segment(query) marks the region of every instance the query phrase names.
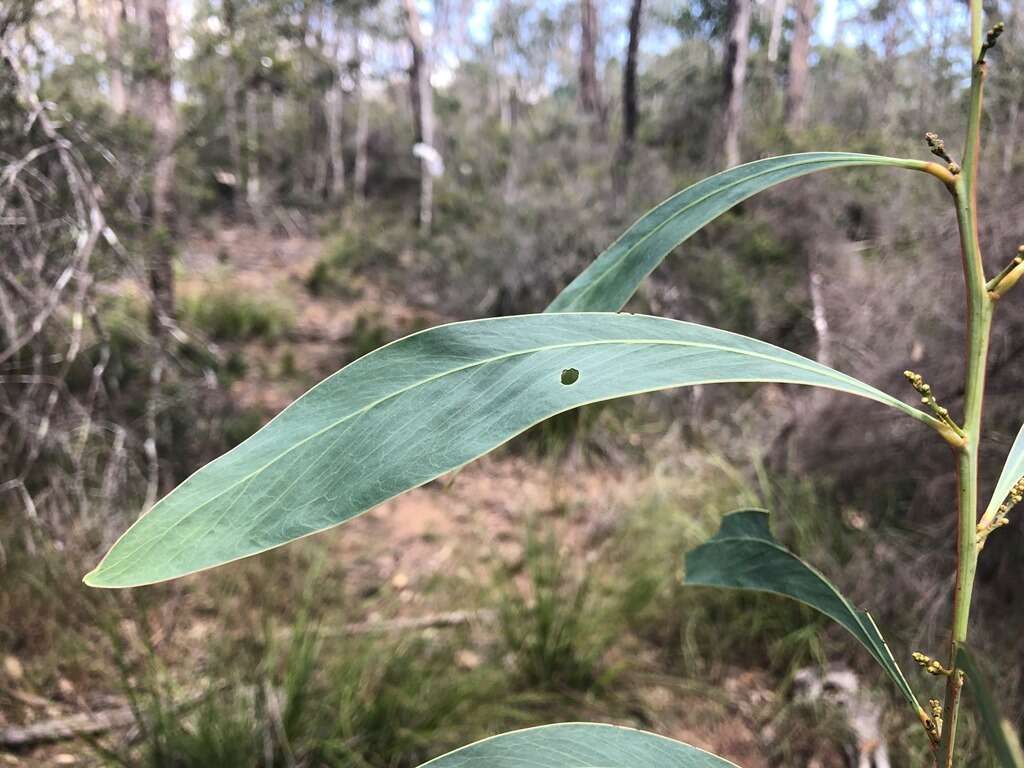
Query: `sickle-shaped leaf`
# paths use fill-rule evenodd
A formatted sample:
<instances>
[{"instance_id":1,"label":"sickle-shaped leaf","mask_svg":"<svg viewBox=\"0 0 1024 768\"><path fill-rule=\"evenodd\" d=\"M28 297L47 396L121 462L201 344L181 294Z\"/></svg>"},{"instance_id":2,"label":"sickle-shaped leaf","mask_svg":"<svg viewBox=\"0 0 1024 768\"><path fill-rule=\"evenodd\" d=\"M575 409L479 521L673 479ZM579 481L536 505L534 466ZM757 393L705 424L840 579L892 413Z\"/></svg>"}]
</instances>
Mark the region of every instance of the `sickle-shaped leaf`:
<instances>
[{"instance_id":1,"label":"sickle-shaped leaf","mask_svg":"<svg viewBox=\"0 0 1024 768\"><path fill-rule=\"evenodd\" d=\"M645 277L653 271L672 250L710 222L744 200L779 183L818 171L842 167L863 166L885 166L924 171L932 165L923 161L854 153L830 152L814 152L767 158L732 168L703 180L670 197L638 220L565 288L547 308L547 312L618 311L631 298Z\"/></svg>"},{"instance_id":2,"label":"sickle-shaped leaf","mask_svg":"<svg viewBox=\"0 0 1024 768\"><path fill-rule=\"evenodd\" d=\"M1024 426L1022 426L1010 450L986 511L986 515L993 513L1005 500L1013 487L1024 475Z\"/></svg>"},{"instance_id":3,"label":"sickle-shaped leaf","mask_svg":"<svg viewBox=\"0 0 1024 768\"><path fill-rule=\"evenodd\" d=\"M1002 717L992 695L990 687L975 660L973 653L964 645L957 645L955 666L965 672L968 681L967 688L970 692L981 716L981 724L991 748L1003 768L1024 768L1024 756L1018 735L1009 721Z\"/></svg>"},{"instance_id":4,"label":"sickle-shaped leaf","mask_svg":"<svg viewBox=\"0 0 1024 768\"><path fill-rule=\"evenodd\" d=\"M580 405L643 392L700 383L766 381L812 385L843 391L884 403L929 424L931 417L861 381L769 344L705 326L646 316L587 313L509 317L450 324L411 335L365 356L314 387L244 443L203 468L158 503L124 534L85 582L93 586L124 587L162 581L260 552L343 522L396 495L427 482L482 455L540 421Z\"/></svg>"},{"instance_id":5,"label":"sickle-shaped leaf","mask_svg":"<svg viewBox=\"0 0 1024 768\"><path fill-rule=\"evenodd\" d=\"M690 585L724 587L767 592L786 596L797 600L828 616L848 630L868 651L882 667L927 727L930 721L922 708L870 615L854 606L819 572L782 546L771 533L768 513L757 508L730 513L723 518L718 532L709 541L687 553L685 582Z\"/></svg>"},{"instance_id":6,"label":"sickle-shaped leaf","mask_svg":"<svg viewBox=\"0 0 1024 768\"><path fill-rule=\"evenodd\" d=\"M423 764L421 768L736 768L733 763L698 748L655 734L618 726L592 723L563 723L515 731L488 738L457 750Z\"/></svg>"}]
</instances>

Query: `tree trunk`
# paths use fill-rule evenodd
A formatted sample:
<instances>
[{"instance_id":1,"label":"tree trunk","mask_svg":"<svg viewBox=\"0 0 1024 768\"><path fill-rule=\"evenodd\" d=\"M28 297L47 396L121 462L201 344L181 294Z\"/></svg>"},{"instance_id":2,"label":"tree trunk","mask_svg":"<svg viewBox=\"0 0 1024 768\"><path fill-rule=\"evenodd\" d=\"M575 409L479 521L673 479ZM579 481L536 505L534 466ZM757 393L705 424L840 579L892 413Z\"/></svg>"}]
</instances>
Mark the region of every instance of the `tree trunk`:
<instances>
[{"instance_id":1,"label":"tree trunk","mask_svg":"<svg viewBox=\"0 0 1024 768\"><path fill-rule=\"evenodd\" d=\"M602 132L604 127L604 107L597 73L596 54L598 38L598 22L597 13L593 0L581 0L580 10L581 16L580 58L578 75L579 85L579 98L581 109L593 122L596 132Z\"/></svg>"},{"instance_id":2,"label":"tree trunk","mask_svg":"<svg viewBox=\"0 0 1024 768\"><path fill-rule=\"evenodd\" d=\"M752 9L751 0L729 0L729 24L728 39L724 64L724 109L722 133L723 139L723 156L727 166L737 165L740 161L740 150L739 145L744 103L744 94L749 48L749 37Z\"/></svg>"},{"instance_id":3,"label":"tree trunk","mask_svg":"<svg viewBox=\"0 0 1024 768\"><path fill-rule=\"evenodd\" d=\"M106 46L107 70L109 78L110 88L109 96L111 107L115 114L119 116L123 115L127 109L127 96L124 78L124 72L121 41L121 32L123 24L124 8L123 3L119 0L107 0L105 7L104 30Z\"/></svg>"},{"instance_id":4,"label":"tree trunk","mask_svg":"<svg viewBox=\"0 0 1024 768\"><path fill-rule=\"evenodd\" d=\"M355 99L356 117L355 150L355 158L353 172L354 197L357 205L362 205L365 199L368 159L367 155L368 151L369 122L368 117L369 109L363 89L361 35L358 23L353 34L353 51L354 61L353 66L354 88L353 98Z\"/></svg>"},{"instance_id":5,"label":"tree trunk","mask_svg":"<svg viewBox=\"0 0 1024 768\"><path fill-rule=\"evenodd\" d=\"M509 106L506 94L505 76L501 63L509 60L508 47L504 38L492 30L490 42L490 55L495 63L492 82L493 86L489 95L489 99L493 99L493 104L496 111L501 129L508 130L510 122ZM496 13L495 19L506 19L508 12L508 0L502 0Z\"/></svg>"},{"instance_id":6,"label":"tree trunk","mask_svg":"<svg viewBox=\"0 0 1024 768\"><path fill-rule=\"evenodd\" d=\"M1004 174L1008 175L1012 172L1016 151L1019 125L1022 103L1022 99L1019 95L1011 104L1009 110L1009 115L1006 126L1005 137L1003 141L1001 167Z\"/></svg>"},{"instance_id":7,"label":"tree trunk","mask_svg":"<svg viewBox=\"0 0 1024 768\"><path fill-rule=\"evenodd\" d=\"M238 104L238 96L239 90L237 65L232 58L228 63L225 79L225 128L227 136L232 175L234 179L231 201L232 210L236 215L239 211L239 205L245 184L245 174L242 157L243 157L240 119Z\"/></svg>"},{"instance_id":8,"label":"tree trunk","mask_svg":"<svg viewBox=\"0 0 1024 768\"><path fill-rule=\"evenodd\" d=\"M773 63L777 61L781 39L783 22L787 3L786 0L774 0L772 8L768 46L767 53L768 60Z\"/></svg>"},{"instance_id":9,"label":"tree trunk","mask_svg":"<svg viewBox=\"0 0 1024 768\"><path fill-rule=\"evenodd\" d=\"M623 95L622 99L623 117L623 130L622 139L613 177L616 181L616 197L621 198L628 190L629 168L632 162L639 117L637 94L637 63L643 0L633 0L628 25L628 42L623 74Z\"/></svg>"},{"instance_id":10,"label":"tree trunk","mask_svg":"<svg viewBox=\"0 0 1024 768\"><path fill-rule=\"evenodd\" d=\"M340 59L340 40L336 29L333 50L333 62L335 69L335 80L326 95L325 104L328 132L328 143L331 171L331 198L334 203L340 203L345 196L346 180L344 160L342 126L344 102L344 95L341 82L342 70Z\"/></svg>"},{"instance_id":11,"label":"tree trunk","mask_svg":"<svg viewBox=\"0 0 1024 768\"><path fill-rule=\"evenodd\" d=\"M806 103L811 35L816 9L816 0L798 0L796 8L796 16L788 63L788 78L785 99L785 121L787 130L793 131L801 129L806 121Z\"/></svg>"},{"instance_id":12,"label":"tree trunk","mask_svg":"<svg viewBox=\"0 0 1024 768\"><path fill-rule=\"evenodd\" d=\"M329 111L324 107L326 96L322 99L311 98L306 106L308 132L304 155L307 155L308 174L311 180L309 186L314 197L320 200L327 200L329 193L330 159L329 154L330 148L327 139L327 123Z\"/></svg>"},{"instance_id":13,"label":"tree trunk","mask_svg":"<svg viewBox=\"0 0 1024 768\"><path fill-rule=\"evenodd\" d=\"M639 117L637 99L637 61L643 0L633 0L629 21L629 37L623 77L623 135L625 144L632 145L635 140Z\"/></svg>"},{"instance_id":14,"label":"tree trunk","mask_svg":"<svg viewBox=\"0 0 1024 768\"><path fill-rule=\"evenodd\" d=\"M258 220L262 213L262 195L259 164L259 119L258 94L254 86L246 88L245 100L246 168L247 166L245 191L247 206L254 217Z\"/></svg>"},{"instance_id":15,"label":"tree trunk","mask_svg":"<svg viewBox=\"0 0 1024 768\"><path fill-rule=\"evenodd\" d=\"M176 124L172 90L172 54L168 16L169 0L144 0L150 61L140 100L145 119L151 121L153 129L152 148L153 152L152 185L150 208L152 234L147 254L147 268L151 293L150 325L154 340L149 375L149 389L145 405L146 438L144 442L144 452L147 458L147 489L144 508L150 508L160 493L162 466L158 456L159 415L164 372L166 368L175 313L173 260L174 188Z\"/></svg>"},{"instance_id":16,"label":"tree trunk","mask_svg":"<svg viewBox=\"0 0 1024 768\"><path fill-rule=\"evenodd\" d=\"M504 202L511 207L518 201L518 194L520 190L520 170L522 151L519 128L519 117L518 90L514 83L507 88L507 99L503 98L502 112L506 115L509 145L508 154L508 160L502 188Z\"/></svg>"},{"instance_id":17,"label":"tree trunk","mask_svg":"<svg viewBox=\"0 0 1024 768\"><path fill-rule=\"evenodd\" d=\"M149 69L145 85L146 118L152 122L154 155L152 173L151 218L155 242L149 250L149 276L153 299L152 314L154 329L161 338L165 334L168 323L174 316L174 290L172 260L172 236L174 208L174 187L176 122L172 93L172 58L168 17L168 0L147 0L148 44L152 65Z\"/></svg>"},{"instance_id":18,"label":"tree trunk","mask_svg":"<svg viewBox=\"0 0 1024 768\"><path fill-rule=\"evenodd\" d=\"M224 0L223 5L224 22L227 35L228 50L224 86L225 114L225 123L232 174L234 178L231 201L233 214L238 214L244 187L244 175L241 129L238 101L240 87L238 66L235 56L235 12L233 0Z\"/></svg>"},{"instance_id":19,"label":"tree trunk","mask_svg":"<svg viewBox=\"0 0 1024 768\"><path fill-rule=\"evenodd\" d=\"M331 182L332 198L334 202L340 202L344 198L346 185L343 149L342 122L344 99L341 84L336 82L327 93L325 106L327 113L329 152L331 164Z\"/></svg>"},{"instance_id":20,"label":"tree trunk","mask_svg":"<svg viewBox=\"0 0 1024 768\"><path fill-rule=\"evenodd\" d=\"M410 89L415 127L416 141L430 150L434 150L434 122L433 97L427 53L422 32L422 26L415 0L403 0L406 22L407 32L412 54L412 61L410 67ZM421 153L421 180L419 214L419 225L422 232L429 233L432 223L433 193L433 177L430 162L425 153Z\"/></svg>"},{"instance_id":21,"label":"tree trunk","mask_svg":"<svg viewBox=\"0 0 1024 768\"><path fill-rule=\"evenodd\" d=\"M808 260L809 293L812 311L812 321L817 341L816 360L823 365L831 367L833 363L832 354L831 333L827 315L823 289L822 269L817 255L812 253Z\"/></svg>"}]
</instances>

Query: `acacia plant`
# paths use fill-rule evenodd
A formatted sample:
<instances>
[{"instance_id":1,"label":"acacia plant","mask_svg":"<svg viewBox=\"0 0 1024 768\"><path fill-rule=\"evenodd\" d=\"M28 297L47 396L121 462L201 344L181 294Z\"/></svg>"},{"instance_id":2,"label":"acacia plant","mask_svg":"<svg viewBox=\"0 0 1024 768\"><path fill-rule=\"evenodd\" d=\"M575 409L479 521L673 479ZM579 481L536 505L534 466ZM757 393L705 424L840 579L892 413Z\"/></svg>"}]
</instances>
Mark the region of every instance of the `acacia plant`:
<instances>
[{"instance_id":1,"label":"acacia plant","mask_svg":"<svg viewBox=\"0 0 1024 768\"><path fill-rule=\"evenodd\" d=\"M989 503L978 516L978 454L990 328L996 303L1024 275L1024 248L996 277L986 279L978 237L978 168L986 53L996 44L1002 24L983 34L982 1L970 0L971 82L963 164L953 161L939 136L927 134L927 143L940 162L836 152L805 153L764 159L724 171L675 194L638 220L559 295L544 313L447 324L410 335L364 356L315 386L244 443L199 470L130 527L84 581L91 586L114 588L152 584L249 556L345 522L378 504L472 461L546 418L584 404L673 387L721 382L777 382L822 387L871 399L934 430L951 447L958 473L956 563L949 648L941 658L912 654L926 672L945 677L945 700L921 705L869 614L857 609L824 577L774 540L764 510L744 510L725 516L718 534L686 556L687 583L774 592L802 601L838 622L866 648L913 709L940 768L954 766L957 723L965 680L972 686L993 749L1004 768L1024 767L1017 739L996 714L966 644L976 562L988 536L1007 522L1007 512L1024 494L1024 429L1018 434ZM906 372L922 399L918 408L852 377L767 343L698 324L619 312L645 278L680 243L734 205L771 186L820 170L868 166L914 170L936 178L950 193L959 229L966 294L967 337L964 410L959 420L942 406L920 374ZM435 768L462 766L596 766L704 768L733 764L693 747L644 732L607 725L574 723L548 726L493 737L431 761Z\"/></svg>"}]
</instances>

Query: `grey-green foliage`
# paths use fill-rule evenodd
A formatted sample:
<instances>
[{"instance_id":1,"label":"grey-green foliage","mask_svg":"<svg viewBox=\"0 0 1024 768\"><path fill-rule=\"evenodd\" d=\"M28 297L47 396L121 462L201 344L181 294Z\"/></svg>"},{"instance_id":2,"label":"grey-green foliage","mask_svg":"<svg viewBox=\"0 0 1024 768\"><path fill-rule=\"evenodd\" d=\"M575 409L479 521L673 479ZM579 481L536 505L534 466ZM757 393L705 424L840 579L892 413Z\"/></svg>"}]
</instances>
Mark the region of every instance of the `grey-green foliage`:
<instances>
[{"instance_id":1,"label":"grey-green foliage","mask_svg":"<svg viewBox=\"0 0 1024 768\"><path fill-rule=\"evenodd\" d=\"M544 419L583 404L660 389L704 383L766 381L812 385L869 398L927 422L932 418L871 386L808 359L760 341L695 324L638 315L571 313L501 318L451 324L412 335L369 354L317 385L244 443L203 468L164 498L124 534L85 582L94 586L119 587L158 582L263 551L343 522L392 497L469 462Z\"/></svg>"},{"instance_id":2,"label":"grey-green foliage","mask_svg":"<svg viewBox=\"0 0 1024 768\"><path fill-rule=\"evenodd\" d=\"M955 437L959 434L933 417L865 383L772 345L712 328L652 317L566 310L618 310L628 301L643 280L675 246L737 203L766 188L813 171L846 166L884 166L934 171L934 167L921 161L844 153L814 153L767 159L726 171L684 190L643 217L593 263L549 306L549 313L451 324L414 334L366 355L313 388L247 441L197 472L128 530L86 580L92 586L119 587L153 583L254 554L341 523L390 498L470 462L533 425L571 408L617 397L694 384L761 381L818 386L875 400ZM888 673L934 737L936 728L919 704L869 615L854 608L823 576L784 549L772 538L764 512L749 510L727 517L719 534L688 556L689 582L775 592L801 600L837 621L854 635ZM686 745L615 727L578 724L528 730L490 739L438 759L434 766L601 766L724 766L728 763ZM1021 474L1016 443L996 494Z\"/></svg>"},{"instance_id":3,"label":"grey-green foliage","mask_svg":"<svg viewBox=\"0 0 1024 768\"><path fill-rule=\"evenodd\" d=\"M768 592L793 598L825 614L848 630L868 650L920 716L924 712L870 615L858 609L823 575L781 545L770 532L768 513L763 510L751 509L734 512L724 517L719 531L707 542L686 555L686 583L695 586L714 586Z\"/></svg>"},{"instance_id":4,"label":"grey-green foliage","mask_svg":"<svg viewBox=\"0 0 1024 768\"><path fill-rule=\"evenodd\" d=\"M732 168L698 182L664 201L637 221L570 283L548 307L547 312L592 311L615 311L623 307L633 295L645 277L653 271L672 250L717 217L744 200L779 183L818 171L842 167L865 166L881 166L923 170L926 164L920 161L854 153L832 152L814 152L768 158Z\"/></svg>"},{"instance_id":5,"label":"grey-green foliage","mask_svg":"<svg viewBox=\"0 0 1024 768\"><path fill-rule=\"evenodd\" d=\"M462 748L424 764L423 768L558 768L737 768L734 764L700 749L651 733L610 725L591 723L566 723L514 731L490 738Z\"/></svg>"}]
</instances>

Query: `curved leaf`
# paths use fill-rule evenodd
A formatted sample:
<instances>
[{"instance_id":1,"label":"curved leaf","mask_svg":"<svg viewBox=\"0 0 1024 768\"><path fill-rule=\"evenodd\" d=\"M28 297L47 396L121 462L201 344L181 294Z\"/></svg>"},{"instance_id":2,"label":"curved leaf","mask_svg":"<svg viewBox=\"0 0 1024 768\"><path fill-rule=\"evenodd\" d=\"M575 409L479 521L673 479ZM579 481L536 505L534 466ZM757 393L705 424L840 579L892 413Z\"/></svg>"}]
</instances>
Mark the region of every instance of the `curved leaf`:
<instances>
[{"instance_id":1,"label":"curved leaf","mask_svg":"<svg viewBox=\"0 0 1024 768\"><path fill-rule=\"evenodd\" d=\"M763 510L751 509L734 512L723 517L719 530L710 540L687 554L685 582L689 585L724 587L767 592L786 596L797 600L826 615L844 627L861 643L882 667L926 725L928 719L870 615L854 606L818 571L785 548L775 539L770 530L768 513Z\"/></svg>"},{"instance_id":2,"label":"curved leaf","mask_svg":"<svg viewBox=\"0 0 1024 768\"><path fill-rule=\"evenodd\" d=\"M929 423L932 418L871 386L805 358L766 343L701 325L645 316L589 313L511 317L456 323L417 333L372 352L317 385L244 443L203 468L158 503L123 535L85 583L105 587L134 586L168 579L260 552L343 522L392 497L427 482L486 453L531 426L558 413L587 403L672 387L713 382L768 381L812 385L843 391L881 402Z\"/></svg>"},{"instance_id":3,"label":"curved leaf","mask_svg":"<svg viewBox=\"0 0 1024 768\"><path fill-rule=\"evenodd\" d=\"M955 666L965 672L968 680L968 689L971 693L980 713L982 727L990 746L1003 768L1024 768L1024 756L1018 735L1009 721L1002 717L991 693L991 688L976 662L973 654L966 645L958 644L956 654Z\"/></svg>"},{"instance_id":4,"label":"curved leaf","mask_svg":"<svg viewBox=\"0 0 1024 768\"><path fill-rule=\"evenodd\" d=\"M855 153L815 152L767 158L732 168L698 182L664 201L637 221L565 288L547 308L548 312L592 311L615 311L621 309L636 291L643 279L655 269L672 250L710 222L744 200L772 186L813 172L842 167L863 166L885 166L924 171L931 164L921 161Z\"/></svg>"},{"instance_id":5,"label":"curved leaf","mask_svg":"<svg viewBox=\"0 0 1024 768\"><path fill-rule=\"evenodd\" d=\"M1024 475L1024 426L1022 426L1010 450L986 511L986 515L992 514L1005 500L1013 487Z\"/></svg>"},{"instance_id":6,"label":"curved leaf","mask_svg":"<svg viewBox=\"0 0 1024 768\"><path fill-rule=\"evenodd\" d=\"M646 732L618 726L592 723L565 723L537 727L501 734L464 747L425 763L421 768L555 768L737 768L733 763L705 751L671 739Z\"/></svg>"}]
</instances>

